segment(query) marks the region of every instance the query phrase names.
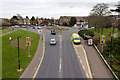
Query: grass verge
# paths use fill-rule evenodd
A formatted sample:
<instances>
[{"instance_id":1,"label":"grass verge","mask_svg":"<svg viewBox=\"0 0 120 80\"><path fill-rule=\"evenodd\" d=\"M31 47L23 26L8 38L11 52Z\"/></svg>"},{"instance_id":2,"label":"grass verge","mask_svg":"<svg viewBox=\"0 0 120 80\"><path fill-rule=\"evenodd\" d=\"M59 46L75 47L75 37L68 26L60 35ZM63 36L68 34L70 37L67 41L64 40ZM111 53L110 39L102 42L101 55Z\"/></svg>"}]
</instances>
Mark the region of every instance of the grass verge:
<instances>
[{"instance_id":1,"label":"grass verge","mask_svg":"<svg viewBox=\"0 0 120 80\"><path fill-rule=\"evenodd\" d=\"M2 79L2 64L1 66L2 62L2 36L0 36L0 80Z\"/></svg>"},{"instance_id":2,"label":"grass verge","mask_svg":"<svg viewBox=\"0 0 120 80\"><path fill-rule=\"evenodd\" d=\"M3 34L14 30L11 28L3 28L5 29L0 29L0 34Z\"/></svg>"},{"instance_id":3,"label":"grass verge","mask_svg":"<svg viewBox=\"0 0 120 80\"><path fill-rule=\"evenodd\" d=\"M35 52L36 52L39 40L40 37L35 33L27 31L21 30L15 32L2 36L2 78L19 78L20 76L24 71L28 65L31 61L34 56ZM17 72L18 66L18 49L15 47L10 46L9 42L10 43L9 39L10 35L12 39L15 39L19 36L23 36L20 38L24 38L29 37L33 38L32 44L30 48L30 53L31 57L29 59L28 55L28 51L27 49L25 50L20 48L20 60L21 68L24 70L21 72Z\"/></svg>"},{"instance_id":4,"label":"grass verge","mask_svg":"<svg viewBox=\"0 0 120 80\"><path fill-rule=\"evenodd\" d=\"M111 29L105 29L104 27L103 32L104 37L105 35L106 40L110 40L110 36L109 38L108 35L111 31L111 35L113 35L113 30ZM98 31L94 29L89 29L90 31L94 31L95 36L99 36L100 38L101 34L101 28L98 34ZM114 33L117 33L118 31L119 30L114 30Z\"/></svg>"}]
</instances>

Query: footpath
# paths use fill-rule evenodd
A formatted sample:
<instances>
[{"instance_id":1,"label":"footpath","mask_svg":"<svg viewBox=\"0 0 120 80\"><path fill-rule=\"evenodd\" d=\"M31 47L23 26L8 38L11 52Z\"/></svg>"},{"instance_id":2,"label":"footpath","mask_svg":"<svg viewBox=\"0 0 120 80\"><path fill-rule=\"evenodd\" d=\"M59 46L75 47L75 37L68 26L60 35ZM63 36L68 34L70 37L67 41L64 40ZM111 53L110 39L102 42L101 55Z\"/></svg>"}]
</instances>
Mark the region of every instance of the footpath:
<instances>
[{"instance_id":1,"label":"footpath","mask_svg":"<svg viewBox=\"0 0 120 80\"><path fill-rule=\"evenodd\" d=\"M22 74L20 78L20 79L27 78L33 78L35 72L41 59L43 52L43 36L41 34L40 37L38 47L33 59L32 60L31 62Z\"/></svg>"},{"instance_id":2,"label":"footpath","mask_svg":"<svg viewBox=\"0 0 120 80\"><path fill-rule=\"evenodd\" d=\"M96 50L93 46L88 46L86 42L82 39L82 38L81 36L81 43L85 49L88 59L92 74L93 78L106 78L113 79L113 75L112 74L105 64L100 56Z\"/></svg>"},{"instance_id":3,"label":"footpath","mask_svg":"<svg viewBox=\"0 0 120 80\"><path fill-rule=\"evenodd\" d=\"M15 31L11 31L3 34L0 34L0 36L1 36L14 32L19 30L13 30Z\"/></svg>"},{"instance_id":4,"label":"footpath","mask_svg":"<svg viewBox=\"0 0 120 80\"><path fill-rule=\"evenodd\" d=\"M113 36L115 38L117 38L117 34L119 33L114 33Z\"/></svg>"}]
</instances>

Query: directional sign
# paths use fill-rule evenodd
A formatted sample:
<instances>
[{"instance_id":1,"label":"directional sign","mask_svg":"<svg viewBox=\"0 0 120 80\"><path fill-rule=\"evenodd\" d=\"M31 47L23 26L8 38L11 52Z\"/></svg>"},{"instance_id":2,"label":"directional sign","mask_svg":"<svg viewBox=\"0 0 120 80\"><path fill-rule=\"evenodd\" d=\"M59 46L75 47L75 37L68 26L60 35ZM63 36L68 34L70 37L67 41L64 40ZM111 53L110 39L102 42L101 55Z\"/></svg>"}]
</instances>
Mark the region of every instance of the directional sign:
<instances>
[{"instance_id":1,"label":"directional sign","mask_svg":"<svg viewBox=\"0 0 120 80\"><path fill-rule=\"evenodd\" d=\"M106 36L102 35L100 37L100 44L105 44L105 37Z\"/></svg>"},{"instance_id":2,"label":"directional sign","mask_svg":"<svg viewBox=\"0 0 120 80\"><path fill-rule=\"evenodd\" d=\"M31 38L30 37L26 37L26 46L31 46Z\"/></svg>"}]
</instances>

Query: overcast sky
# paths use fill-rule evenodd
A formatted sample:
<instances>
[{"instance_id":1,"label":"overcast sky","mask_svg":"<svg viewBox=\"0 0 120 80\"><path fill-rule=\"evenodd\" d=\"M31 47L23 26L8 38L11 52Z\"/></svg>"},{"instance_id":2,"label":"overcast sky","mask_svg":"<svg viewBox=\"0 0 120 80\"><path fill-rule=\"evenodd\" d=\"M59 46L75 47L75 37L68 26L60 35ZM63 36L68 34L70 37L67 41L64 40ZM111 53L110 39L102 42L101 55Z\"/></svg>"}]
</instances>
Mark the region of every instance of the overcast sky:
<instances>
[{"instance_id":1,"label":"overcast sky","mask_svg":"<svg viewBox=\"0 0 120 80\"><path fill-rule=\"evenodd\" d=\"M119 0L1 0L0 5L1 5L0 8L0 18L10 18L14 15L19 14L24 17L28 16L30 18L33 16L41 18L40 17L52 18L50 17L52 17L56 19L57 17L57 19L61 16L88 16L90 12L97 3L105 3L109 4L110 9L114 9L116 8L115 5L118 4Z\"/></svg>"}]
</instances>

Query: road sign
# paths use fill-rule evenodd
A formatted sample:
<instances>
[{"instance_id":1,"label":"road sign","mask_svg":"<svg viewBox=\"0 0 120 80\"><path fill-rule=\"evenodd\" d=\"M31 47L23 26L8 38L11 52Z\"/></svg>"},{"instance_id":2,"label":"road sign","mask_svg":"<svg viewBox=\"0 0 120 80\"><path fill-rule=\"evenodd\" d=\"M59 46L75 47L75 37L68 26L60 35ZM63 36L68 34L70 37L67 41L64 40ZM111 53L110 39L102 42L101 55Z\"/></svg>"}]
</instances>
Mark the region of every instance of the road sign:
<instances>
[{"instance_id":1,"label":"road sign","mask_svg":"<svg viewBox=\"0 0 120 80\"><path fill-rule=\"evenodd\" d=\"M102 35L100 37L100 44L105 44L105 37L106 36Z\"/></svg>"},{"instance_id":2,"label":"road sign","mask_svg":"<svg viewBox=\"0 0 120 80\"><path fill-rule=\"evenodd\" d=\"M88 45L93 45L93 40L92 39L88 39Z\"/></svg>"},{"instance_id":3,"label":"road sign","mask_svg":"<svg viewBox=\"0 0 120 80\"><path fill-rule=\"evenodd\" d=\"M26 37L26 46L31 46L31 38L30 37Z\"/></svg>"}]
</instances>

